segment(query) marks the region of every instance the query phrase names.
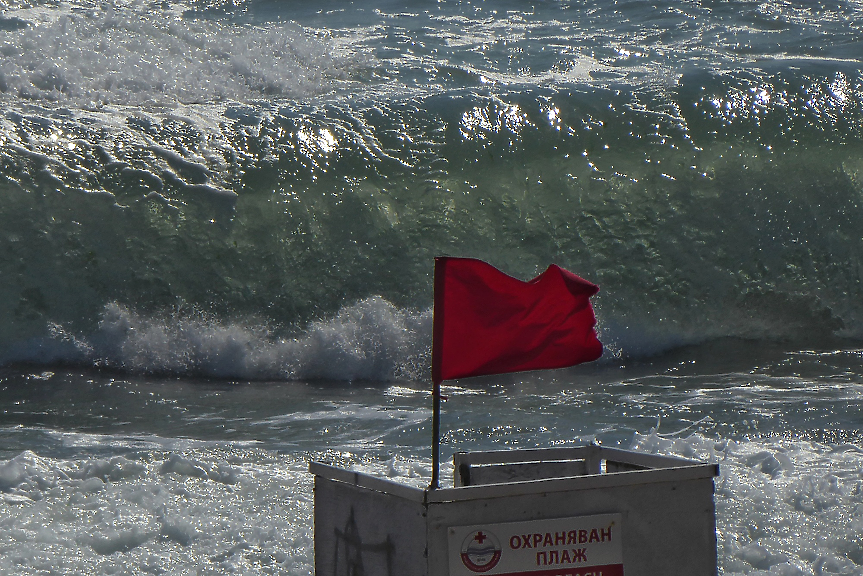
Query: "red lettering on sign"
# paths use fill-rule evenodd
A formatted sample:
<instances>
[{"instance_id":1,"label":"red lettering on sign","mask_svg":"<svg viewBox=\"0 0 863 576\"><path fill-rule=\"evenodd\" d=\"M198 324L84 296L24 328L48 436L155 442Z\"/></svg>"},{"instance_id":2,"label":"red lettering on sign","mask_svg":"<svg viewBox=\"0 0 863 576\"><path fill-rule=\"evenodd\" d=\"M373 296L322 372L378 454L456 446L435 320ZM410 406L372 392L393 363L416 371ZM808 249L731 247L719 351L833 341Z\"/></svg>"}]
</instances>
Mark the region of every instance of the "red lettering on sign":
<instances>
[{"instance_id":1,"label":"red lettering on sign","mask_svg":"<svg viewBox=\"0 0 863 576\"><path fill-rule=\"evenodd\" d=\"M538 533L537 533L533 535L533 544L534 548L538 547L543 541L543 535Z\"/></svg>"},{"instance_id":2,"label":"red lettering on sign","mask_svg":"<svg viewBox=\"0 0 863 576\"><path fill-rule=\"evenodd\" d=\"M604 529L601 530L601 533L602 541L605 542L607 537L608 542L612 540L612 530L610 525L608 528Z\"/></svg>"}]
</instances>

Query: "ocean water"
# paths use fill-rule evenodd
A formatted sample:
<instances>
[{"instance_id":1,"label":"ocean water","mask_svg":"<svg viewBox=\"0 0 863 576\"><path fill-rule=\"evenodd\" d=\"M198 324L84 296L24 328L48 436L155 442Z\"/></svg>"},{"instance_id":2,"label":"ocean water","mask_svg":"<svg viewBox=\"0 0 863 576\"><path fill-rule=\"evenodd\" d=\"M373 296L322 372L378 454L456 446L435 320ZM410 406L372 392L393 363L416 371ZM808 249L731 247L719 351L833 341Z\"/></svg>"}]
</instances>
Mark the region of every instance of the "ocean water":
<instances>
[{"instance_id":1,"label":"ocean water","mask_svg":"<svg viewBox=\"0 0 863 576\"><path fill-rule=\"evenodd\" d=\"M312 574L310 459L321 459L422 487L430 479L430 354L433 256L475 256L525 280L554 262L601 286L594 301L604 358L573 369L450 382L444 407L442 452L601 443L721 463L716 493L720 574L791 575L863 574L863 4L857 0L362 1L192 0L5 0L0 15L0 574Z\"/></svg>"}]
</instances>

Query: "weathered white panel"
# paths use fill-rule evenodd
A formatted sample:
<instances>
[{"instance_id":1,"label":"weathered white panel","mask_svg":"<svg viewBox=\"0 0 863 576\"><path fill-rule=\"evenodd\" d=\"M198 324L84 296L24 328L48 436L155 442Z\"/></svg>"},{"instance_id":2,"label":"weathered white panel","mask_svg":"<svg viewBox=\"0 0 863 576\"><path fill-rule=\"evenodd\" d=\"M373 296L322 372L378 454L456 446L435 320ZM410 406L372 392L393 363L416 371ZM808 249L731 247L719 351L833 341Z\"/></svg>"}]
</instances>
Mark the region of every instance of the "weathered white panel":
<instances>
[{"instance_id":1,"label":"weathered white panel","mask_svg":"<svg viewBox=\"0 0 863 576\"><path fill-rule=\"evenodd\" d=\"M317 476L315 480L314 538L315 542L315 576L427 576L426 547L426 528L423 503L413 500Z\"/></svg>"},{"instance_id":2,"label":"weathered white panel","mask_svg":"<svg viewBox=\"0 0 863 576\"><path fill-rule=\"evenodd\" d=\"M443 488L427 492L426 499L430 502L445 502L468 501L484 498L493 498L528 494L578 491L599 488L605 489L642 484L651 484L670 481L692 481L712 478L717 475L718 466L713 464L699 464L673 469L669 468L629 471L610 474L591 474L580 476L557 478L547 478L529 481L500 483L454 488Z\"/></svg>"},{"instance_id":3,"label":"weathered white panel","mask_svg":"<svg viewBox=\"0 0 863 576\"><path fill-rule=\"evenodd\" d=\"M467 537L457 530L469 530L474 537L501 530L503 524L521 523L527 528L545 525L556 527L572 524L577 517L613 517L615 538L622 542L622 563L607 564L601 569L617 575L622 569L627 576L715 576L717 565L713 479L718 473L718 466L674 458L592 446L575 448L457 454L456 469L465 468L470 486L423 490L318 463L309 464L315 476L315 560L317 576L453 576L451 566L471 567L463 559L451 558L456 548L479 565L487 561L485 547L461 549ZM582 573L576 562L589 571L581 556L595 554L586 547L569 548L569 554L556 544L535 557L537 574ZM501 551L500 567L487 567L489 576L515 568L507 567Z\"/></svg>"},{"instance_id":4,"label":"weathered white panel","mask_svg":"<svg viewBox=\"0 0 863 576\"><path fill-rule=\"evenodd\" d=\"M716 574L717 565L713 486L712 478L679 482L671 481L549 493L545 492L450 502L430 503L428 512L429 538L429 575L448 575L447 528L452 526L492 524L596 514L621 513L624 550L625 576L710 576Z\"/></svg>"},{"instance_id":5,"label":"weathered white panel","mask_svg":"<svg viewBox=\"0 0 863 576\"><path fill-rule=\"evenodd\" d=\"M473 466L495 464L581 460L586 461L587 473L596 474L601 472L600 462L604 461L634 465L630 469L652 469L688 467L699 463L679 457L642 453L626 450L604 447L597 444L590 444L585 446L577 447L544 448L536 449L469 452L462 452L454 454L454 463L456 470L464 465Z\"/></svg>"},{"instance_id":6,"label":"weathered white panel","mask_svg":"<svg viewBox=\"0 0 863 576\"><path fill-rule=\"evenodd\" d=\"M559 477L579 476L588 474L585 460L565 460L563 461L510 463L502 464L492 464L469 466L465 465L456 470L455 486L479 485L532 480Z\"/></svg>"}]
</instances>

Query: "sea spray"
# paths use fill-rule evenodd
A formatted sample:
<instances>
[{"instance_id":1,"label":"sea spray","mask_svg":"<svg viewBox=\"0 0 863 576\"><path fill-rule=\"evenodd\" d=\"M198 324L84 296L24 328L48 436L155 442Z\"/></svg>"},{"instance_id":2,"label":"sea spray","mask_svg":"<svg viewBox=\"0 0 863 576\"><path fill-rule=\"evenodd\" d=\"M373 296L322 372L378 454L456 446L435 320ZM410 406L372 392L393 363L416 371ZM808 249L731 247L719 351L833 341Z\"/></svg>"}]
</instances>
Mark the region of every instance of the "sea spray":
<instances>
[{"instance_id":1,"label":"sea spray","mask_svg":"<svg viewBox=\"0 0 863 576\"><path fill-rule=\"evenodd\" d=\"M387 381L392 379L414 380L427 378L430 364L431 311L401 310L381 298L371 297L344 308L332 318L313 322L294 338L277 338L269 326L253 321L224 323L213 315L197 310L179 308L166 315L144 316L116 303L105 306L97 332L86 335L75 335L56 323L50 327L50 337L31 343L5 362L82 363L105 368L160 374L169 373L237 379L267 380L302 379Z\"/></svg>"}]
</instances>

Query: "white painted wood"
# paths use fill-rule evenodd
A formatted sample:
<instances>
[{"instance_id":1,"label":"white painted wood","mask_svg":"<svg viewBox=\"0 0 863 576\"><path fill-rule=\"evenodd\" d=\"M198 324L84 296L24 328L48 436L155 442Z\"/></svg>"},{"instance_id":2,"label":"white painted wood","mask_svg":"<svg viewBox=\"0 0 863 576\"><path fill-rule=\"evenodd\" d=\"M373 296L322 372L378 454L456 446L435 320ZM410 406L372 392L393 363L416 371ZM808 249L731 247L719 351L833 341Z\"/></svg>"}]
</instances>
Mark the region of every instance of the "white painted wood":
<instances>
[{"instance_id":1,"label":"white painted wood","mask_svg":"<svg viewBox=\"0 0 863 576\"><path fill-rule=\"evenodd\" d=\"M388 480L351 471L318 462L312 461L309 464L309 470L312 474L325 478L342 482L364 488L393 495L402 498L422 503L425 499L425 491L421 489Z\"/></svg>"},{"instance_id":2,"label":"white painted wood","mask_svg":"<svg viewBox=\"0 0 863 576\"><path fill-rule=\"evenodd\" d=\"M457 469L460 464L476 465L527 462L604 459L641 465L647 468L675 467L692 465L693 461L677 457L642 453L590 444L582 447L570 447L520 450L490 451L463 453L456 453L453 458Z\"/></svg>"},{"instance_id":3,"label":"white painted wood","mask_svg":"<svg viewBox=\"0 0 863 576\"><path fill-rule=\"evenodd\" d=\"M470 468L477 484L452 488L423 490L316 462L310 463L310 470L315 476L315 563L317 576L449 576L448 530L452 527L492 525L609 514L620 514L625 576L714 576L717 571L717 562L713 479L718 473L718 465L594 446L574 448L457 454L455 462Z\"/></svg>"},{"instance_id":4,"label":"white painted wood","mask_svg":"<svg viewBox=\"0 0 863 576\"><path fill-rule=\"evenodd\" d=\"M717 572L717 559L712 478L701 478L692 480L640 483L611 487L603 486L552 493L540 492L445 502L430 502L428 508L429 576L444 576L448 574L447 527L452 526L489 524L620 512L622 516L622 535L625 576L714 576Z\"/></svg>"},{"instance_id":5,"label":"white painted wood","mask_svg":"<svg viewBox=\"0 0 863 576\"><path fill-rule=\"evenodd\" d=\"M317 576L428 576L426 552L426 507L422 502L403 498L391 493L376 491L361 484L347 483L317 475L315 479L315 499L314 512L315 572Z\"/></svg>"},{"instance_id":6,"label":"white painted wood","mask_svg":"<svg viewBox=\"0 0 863 576\"><path fill-rule=\"evenodd\" d=\"M463 465L456 469L455 478L455 487L474 485L480 485L520 481L527 481L553 477L559 477L580 476L588 474L586 460L564 460L562 461L538 462L519 462L503 464L490 464L471 466Z\"/></svg>"},{"instance_id":7,"label":"white painted wood","mask_svg":"<svg viewBox=\"0 0 863 576\"><path fill-rule=\"evenodd\" d=\"M702 464L674 469L669 468L650 470L643 470L560 478L542 479L537 480L451 488L444 488L427 492L427 501L432 502L452 502L472 500L480 498L495 498L543 492L548 494L578 490L647 484L677 480L681 481L703 479L711 479L718 474L718 466L714 464Z\"/></svg>"}]
</instances>

